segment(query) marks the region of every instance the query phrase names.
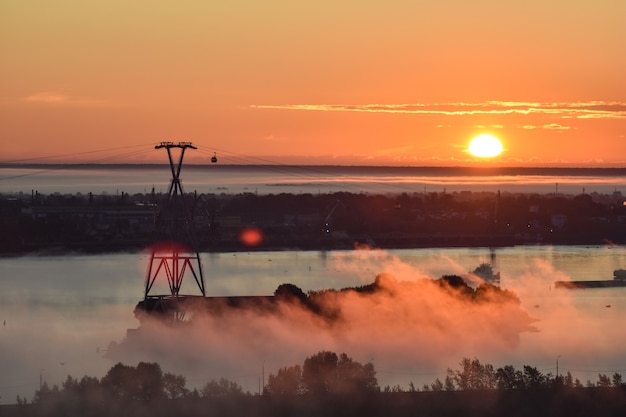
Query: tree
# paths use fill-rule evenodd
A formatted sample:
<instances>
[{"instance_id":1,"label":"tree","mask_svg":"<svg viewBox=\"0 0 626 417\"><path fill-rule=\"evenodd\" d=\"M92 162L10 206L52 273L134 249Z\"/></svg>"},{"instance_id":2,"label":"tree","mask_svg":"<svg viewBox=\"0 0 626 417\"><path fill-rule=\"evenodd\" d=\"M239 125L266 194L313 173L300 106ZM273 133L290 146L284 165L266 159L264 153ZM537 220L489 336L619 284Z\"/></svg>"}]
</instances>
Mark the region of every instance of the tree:
<instances>
[{"instance_id":1,"label":"tree","mask_svg":"<svg viewBox=\"0 0 626 417\"><path fill-rule=\"evenodd\" d=\"M302 375L304 384L307 392L316 395L330 392L333 379L334 381L337 368L338 358L334 352L326 351L322 351L312 356L306 358L304 362Z\"/></svg>"},{"instance_id":2,"label":"tree","mask_svg":"<svg viewBox=\"0 0 626 417\"><path fill-rule=\"evenodd\" d=\"M444 385L439 378L435 378L437 379L432 383L431 383L430 387L432 390L433 391L443 391L444 387Z\"/></svg>"},{"instance_id":3,"label":"tree","mask_svg":"<svg viewBox=\"0 0 626 417\"><path fill-rule=\"evenodd\" d=\"M447 391L454 391L455 389L454 380L450 373L452 372L449 368L448 371L448 376L447 374L444 383L444 389Z\"/></svg>"},{"instance_id":4,"label":"tree","mask_svg":"<svg viewBox=\"0 0 626 417\"><path fill-rule=\"evenodd\" d=\"M133 371L132 367L120 363L118 363L112 367L103 378L101 382L103 386L114 398L119 399L131 397L132 388L131 385Z\"/></svg>"},{"instance_id":5,"label":"tree","mask_svg":"<svg viewBox=\"0 0 626 417\"><path fill-rule=\"evenodd\" d=\"M140 362L136 368L118 363L112 367L102 380L102 384L105 390L109 392L114 398L130 400L139 400L146 401L155 399L165 395L162 370L157 363L150 363Z\"/></svg>"},{"instance_id":6,"label":"tree","mask_svg":"<svg viewBox=\"0 0 626 417\"><path fill-rule=\"evenodd\" d=\"M275 297L288 301L292 301L297 300L301 302L306 302L307 297L305 293L300 288L293 284L285 283L278 286L274 293Z\"/></svg>"},{"instance_id":7,"label":"tree","mask_svg":"<svg viewBox=\"0 0 626 417\"><path fill-rule=\"evenodd\" d=\"M201 397L206 398L220 398L232 396L243 396L244 394L243 388L238 384L234 382L228 380L224 378L220 378L219 381L214 380L208 381L200 391Z\"/></svg>"},{"instance_id":8,"label":"tree","mask_svg":"<svg viewBox=\"0 0 626 417\"><path fill-rule=\"evenodd\" d=\"M395 393L404 392L404 390L400 385L396 384L392 386L388 385L385 386L382 391L386 393L390 393L391 392ZM414 386L413 389L415 389ZM412 392L414 391L409 391Z\"/></svg>"},{"instance_id":9,"label":"tree","mask_svg":"<svg viewBox=\"0 0 626 417\"><path fill-rule=\"evenodd\" d=\"M161 397L165 395L163 380L163 373L159 364L153 363L140 362L136 368L135 375L137 386L136 398L145 401Z\"/></svg>"},{"instance_id":10,"label":"tree","mask_svg":"<svg viewBox=\"0 0 626 417\"><path fill-rule=\"evenodd\" d=\"M507 365L499 369L496 372L497 388L501 390L507 390L520 389L524 388L524 383L523 376L522 372L517 370L511 365Z\"/></svg>"},{"instance_id":11,"label":"tree","mask_svg":"<svg viewBox=\"0 0 626 417\"><path fill-rule=\"evenodd\" d=\"M35 391L33 399L33 404L41 404L51 400L58 397L59 392L59 388L56 384L51 388L45 380L43 382L39 390Z\"/></svg>"},{"instance_id":12,"label":"tree","mask_svg":"<svg viewBox=\"0 0 626 417\"><path fill-rule=\"evenodd\" d=\"M524 369L523 374L524 383L524 387L528 389L528 388L533 389L543 387L546 383L546 377L535 367L533 367L526 365L522 368Z\"/></svg>"},{"instance_id":13,"label":"tree","mask_svg":"<svg viewBox=\"0 0 626 417\"><path fill-rule=\"evenodd\" d=\"M330 393L357 393L374 392L380 390L375 374L376 374L373 364L369 363L364 365L352 360L344 352L338 357L334 352L322 351L317 354L310 357L306 358L302 369L302 378L304 387L307 393L316 395Z\"/></svg>"},{"instance_id":14,"label":"tree","mask_svg":"<svg viewBox=\"0 0 626 417\"><path fill-rule=\"evenodd\" d=\"M83 376L78 385L79 391L85 402L89 404L101 404L104 400L104 393L103 386L98 378L87 376Z\"/></svg>"},{"instance_id":15,"label":"tree","mask_svg":"<svg viewBox=\"0 0 626 417\"><path fill-rule=\"evenodd\" d=\"M604 374L599 374L598 377L597 387L611 387L612 385L612 383L611 378Z\"/></svg>"},{"instance_id":16,"label":"tree","mask_svg":"<svg viewBox=\"0 0 626 417\"><path fill-rule=\"evenodd\" d=\"M337 368L337 377L336 384L333 388L333 392L342 393L371 392L379 391L379 387L375 375L376 373L374 369L373 364L369 363L364 364L354 361L343 352L339 357Z\"/></svg>"},{"instance_id":17,"label":"tree","mask_svg":"<svg viewBox=\"0 0 626 417\"><path fill-rule=\"evenodd\" d=\"M280 368L276 375L272 374L269 375L267 385L265 389L269 394L287 396L293 396L302 393L304 389L302 375L302 368L298 365Z\"/></svg>"},{"instance_id":18,"label":"tree","mask_svg":"<svg viewBox=\"0 0 626 417\"><path fill-rule=\"evenodd\" d=\"M452 379L459 390L483 390L496 388L497 383L496 373L494 370L492 365L488 364L484 365L476 358L472 360L465 358L461 361L462 370L458 371L454 371L448 370L448 374Z\"/></svg>"},{"instance_id":19,"label":"tree","mask_svg":"<svg viewBox=\"0 0 626 417\"><path fill-rule=\"evenodd\" d=\"M181 375L177 375L169 373L165 373L163 376L163 385L164 391L166 395L169 399L178 399L185 398L189 395L190 391L186 387L186 381L185 377Z\"/></svg>"}]
</instances>

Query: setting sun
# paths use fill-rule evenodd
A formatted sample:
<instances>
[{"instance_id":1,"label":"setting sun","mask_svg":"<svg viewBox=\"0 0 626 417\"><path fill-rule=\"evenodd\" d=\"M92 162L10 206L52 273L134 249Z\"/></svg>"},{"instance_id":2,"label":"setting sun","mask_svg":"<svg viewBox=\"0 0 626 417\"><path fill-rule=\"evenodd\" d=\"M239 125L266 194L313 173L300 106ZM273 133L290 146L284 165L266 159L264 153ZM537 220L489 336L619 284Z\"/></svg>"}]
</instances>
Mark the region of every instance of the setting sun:
<instances>
[{"instance_id":1,"label":"setting sun","mask_svg":"<svg viewBox=\"0 0 626 417\"><path fill-rule=\"evenodd\" d=\"M494 136L489 134L481 134L473 139L470 143L468 149L469 153L476 157L487 158L493 157L497 156L501 154L503 149L502 144L500 140Z\"/></svg>"}]
</instances>

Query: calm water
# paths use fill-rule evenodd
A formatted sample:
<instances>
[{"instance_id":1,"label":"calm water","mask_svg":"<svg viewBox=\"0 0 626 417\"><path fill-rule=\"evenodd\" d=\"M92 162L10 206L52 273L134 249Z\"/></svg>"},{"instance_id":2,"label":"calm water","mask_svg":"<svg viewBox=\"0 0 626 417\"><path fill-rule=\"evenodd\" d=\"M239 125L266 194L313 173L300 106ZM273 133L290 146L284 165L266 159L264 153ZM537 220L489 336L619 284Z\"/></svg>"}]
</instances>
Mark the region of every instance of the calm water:
<instances>
[{"instance_id":1,"label":"calm water","mask_svg":"<svg viewBox=\"0 0 626 417\"><path fill-rule=\"evenodd\" d=\"M200 193L231 194L250 192L262 194L277 193L322 193L342 191L360 193L408 193L470 191L502 191L524 193L558 193L577 194L584 192L608 194L618 190L626 195L626 168L608 169L530 169L520 168L481 170L465 168L362 167L320 167L271 165L261 166L221 165L197 166L184 166L180 177L186 191L196 191ZM38 167L32 168L0 168L0 193L30 193L32 189L44 194L63 193L147 193L154 187L157 192L166 192L171 178L169 166L93 166L87 168Z\"/></svg>"},{"instance_id":2,"label":"calm water","mask_svg":"<svg viewBox=\"0 0 626 417\"><path fill-rule=\"evenodd\" d=\"M614 268L626 268L626 247L596 247L530 246L497 249L496 265L502 274L502 286L517 293L524 309L537 319L537 331L523 333L519 342L511 346L463 346L461 350L453 347L459 342L453 334L442 336L451 349L435 358L418 344L411 349L417 356L401 358L382 341L371 340L368 352L346 352L360 362L373 360L381 385L398 383L406 388L410 380L419 385L444 377L446 367L455 367L463 356L474 356L494 366L531 364L546 373L555 371L555 359L560 355L560 370L570 371L584 382L588 379L595 381L598 373L626 372L626 333L622 330L626 315L626 288L573 291L553 290L555 279L611 279ZM104 356L111 341L123 341L127 330L140 325L131 312L143 294L143 281L148 259L146 254L114 254L91 256L25 257L0 259L0 394L2 403L13 403L17 394L31 398L41 379L58 384L69 374L78 377L88 375L101 377L115 362ZM463 274L489 258L489 250L480 248L464 249L454 248L381 251L269 252L202 254L209 295L270 295L281 283L293 283L305 291L361 285L372 282L378 273L387 271L403 281L425 277L436 278L444 274ZM255 393L261 373L275 372L280 367L301 363L304 357L330 347L341 349L341 337L331 343L310 335L307 343L275 347L276 351L286 349L284 354L273 357L248 357L229 363L218 346L226 342L217 337L206 350L207 361L197 365L196 373L181 369L163 369L186 374L189 386L200 385L214 378L227 377ZM188 277L183 286L183 292L194 294L192 282ZM249 333L239 341L246 345L253 339Z\"/></svg>"}]
</instances>

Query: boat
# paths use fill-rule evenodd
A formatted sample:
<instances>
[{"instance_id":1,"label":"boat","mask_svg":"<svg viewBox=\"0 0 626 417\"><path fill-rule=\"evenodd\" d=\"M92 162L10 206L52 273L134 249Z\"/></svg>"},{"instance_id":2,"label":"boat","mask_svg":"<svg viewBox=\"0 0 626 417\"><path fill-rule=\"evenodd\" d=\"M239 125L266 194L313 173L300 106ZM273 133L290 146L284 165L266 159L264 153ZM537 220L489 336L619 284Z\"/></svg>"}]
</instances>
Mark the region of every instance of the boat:
<instances>
[{"instance_id":1,"label":"boat","mask_svg":"<svg viewBox=\"0 0 626 417\"><path fill-rule=\"evenodd\" d=\"M613 280L589 280L583 281L579 280L575 281L555 281L555 288L576 289L599 288L603 288L626 287L626 269L618 269L614 271Z\"/></svg>"}]
</instances>

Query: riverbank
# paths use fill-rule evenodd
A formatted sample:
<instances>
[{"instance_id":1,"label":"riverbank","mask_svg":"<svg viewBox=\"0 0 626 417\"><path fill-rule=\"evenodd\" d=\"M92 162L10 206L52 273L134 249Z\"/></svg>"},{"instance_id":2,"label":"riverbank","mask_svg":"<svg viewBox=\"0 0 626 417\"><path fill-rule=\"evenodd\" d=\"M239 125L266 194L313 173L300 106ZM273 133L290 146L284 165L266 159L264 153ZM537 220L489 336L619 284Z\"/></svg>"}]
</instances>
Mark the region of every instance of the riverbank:
<instances>
[{"instance_id":1,"label":"riverbank","mask_svg":"<svg viewBox=\"0 0 626 417\"><path fill-rule=\"evenodd\" d=\"M220 252L292 250L347 250L360 247L388 249L442 247L501 247L530 244L577 245L626 244L626 206L621 192L610 195L555 195L480 193L461 192L402 195L371 195L350 193L257 195L250 193L234 195L185 195L189 219L169 231L164 230L163 209L167 195L158 194L84 195L44 195L36 193L21 198L0 196L0 233L7 237L0 242L0 254L14 256L33 253L50 254L74 252L89 253L105 253L141 251L158 241L176 239L175 234L185 231L185 240L193 241L196 249L203 252ZM251 233L257 237L252 240L248 239Z\"/></svg>"}]
</instances>

